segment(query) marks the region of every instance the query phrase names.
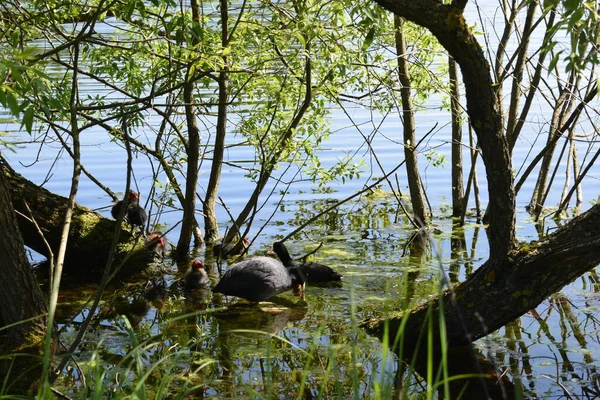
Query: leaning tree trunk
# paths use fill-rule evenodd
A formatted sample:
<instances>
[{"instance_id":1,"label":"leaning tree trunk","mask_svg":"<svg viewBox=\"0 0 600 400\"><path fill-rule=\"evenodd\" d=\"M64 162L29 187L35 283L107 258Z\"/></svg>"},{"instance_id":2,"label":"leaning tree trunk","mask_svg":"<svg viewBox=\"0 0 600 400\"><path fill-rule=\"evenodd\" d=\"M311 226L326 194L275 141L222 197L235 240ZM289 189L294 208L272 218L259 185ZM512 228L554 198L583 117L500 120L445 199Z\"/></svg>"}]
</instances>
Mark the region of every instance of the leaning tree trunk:
<instances>
[{"instance_id":1,"label":"leaning tree trunk","mask_svg":"<svg viewBox=\"0 0 600 400\"><path fill-rule=\"evenodd\" d=\"M0 354L9 355L15 352L21 353L15 357L7 356L0 363L0 375L4 378L11 374L10 380L3 382L10 382L9 387L2 392L24 395L22 394L35 391L41 375L42 366L39 357L44 350L46 327L47 304L26 257L24 245L11 200L8 186L4 172L0 169L0 323L0 327L11 326L0 332ZM52 353L56 346L52 345Z\"/></svg>"},{"instance_id":2,"label":"leaning tree trunk","mask_svg":"<svg viewBox=\"0 0 600 400\"><path fill-rule=\"evenodd\" d=\"M423 329L436 335L439 345L439 314L443 313L445 339L450 345L465 344L490 333L535 307L548 296L600 263L600 205L595 207L537 243L525 244L515 249L515 196L508 146L503 134L498 106L495 101L489 66L478 43L469 28L462 14L466 1L454 1L450 4L428 1L400 0L375 0L389 10L429 29L461 67L467 100L467 111L479 140L488 180L490 220L489 233L490 259L465 281L434 299L408 313L386 319L380 318L365 322L364 327L381 338L401 336L401 350L412 350L427 347L427 340L416 346Z\"/></svg>"},{"instance_id":3,"label":"leaning tree trunk","mask_svg":"<svg viewBox=\"0 0 600 400\"><path fill-rule=\"evenodd\" d=\"M231 227L223 241L223 246L233 243L235 247L239 246L239 240L242 240L240 233L241 228L246 222L251 213L257 206L259 197L267 182L278 163L284 150L292 139L297 129L309 108L313 97L312 84L312 65L310 57L310 42L306 41L305 47L306 59L302 84L306 90L301 104L289 125L282 133L277 145L277 150L273 153L265 164L260 174L254 190L251 196Z\"/></svg>"},{"instance_id":4,"label":"leaning tree trunk","mask_svg":"<svg viewBox=\"0 0 600 400\"><path fill-rule=\"evenodd\" d=\"M494 331L539 305L543 300L600 263L600 204L596 206L540 241L521 245L501 264L485 263L466 281L456 286L439 297L411 311L405 327L400 329L403 315L387 319L374 319L364 324L367 329L378 336L383 338L384 328L388 325L391 338L396 334L404 335L404 347L414 345L422 329L428 329L425 323L427 312L433 312L434 333L439 334L437 314L442 302L447 339L450 345L466 344Z\"/></svg>"},{"instance_id":5,"label":"leaning tree trunk","mask_svg":"<svg viewBox=\"0 0 600 400\"><path fill-rule=\"evenodd\" d=\"M15 172L6 164L0 163L2 171L7 181L14 208L17 213L17 220L25 245L46 257L50 257L44 238L55 252L58 248L62 233L63 218L68 199L52 193L45 189L34 184ZM95 278L101 275L106 263L115 227L115 221L104 217L84 207L76 205L73 213L64 268L69 273ZM152 260L152 254L145 249L144 239L139 236L131 236L127 230L121 228L120 241L113 265L118 266L124 258L129 257L119 272L120 276L130 275L144 270ZM37 229L31 218L33 218L41 230L41 234Z\"/></svg>"},{"instance_id":6,"label":"leaning tree trunk","mask_svg":"<svg viewBox=\"0 0 600 400\"><path fill-rule=\"evenodd\" d=\"M430 213L425 199L425 195L419 174L416 147L416 139L415 134L416 126L414 116L414 110L412 102L410 75L406 58L407 50L403 27L404 21L402 17L394 16L395 40L397 56L399 80L401 84L401 90L400 88L402 103L403 125L404 157L405 156L408 183L413 211L413 215L419 227L424 227L428 225L430 220Z\"/></svg>"},{"instance_id":7,"label":"leaning tree trunk","mask_svg":"<svg viewBox=\"0 0 600 400\"><path fill-rule=\"evenodd\" d=\"M209 180L206 191L206 195L204 203L205 239L207 243L214 243L219 235L215 207L219 186L224 155L225 142L227 123L228 91L229 80L228 69L228 56L222 55L223 65L218 77L218 108L215 141ZM226 0L221 0L220 15L221 13L221 37L222 47L227 48L229 43L228 36L228 8Z\"/></svg>"}]
</instances>

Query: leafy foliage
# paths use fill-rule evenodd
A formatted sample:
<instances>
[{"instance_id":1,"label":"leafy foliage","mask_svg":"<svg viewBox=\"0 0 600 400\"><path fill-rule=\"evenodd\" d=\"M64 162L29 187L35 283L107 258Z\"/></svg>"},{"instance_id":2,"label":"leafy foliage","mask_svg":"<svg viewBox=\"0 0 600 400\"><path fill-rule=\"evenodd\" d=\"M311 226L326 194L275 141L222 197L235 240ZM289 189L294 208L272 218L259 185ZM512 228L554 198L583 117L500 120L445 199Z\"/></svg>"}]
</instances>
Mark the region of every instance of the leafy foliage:
<instances>
[{"instance_id":1,"label":"leafy foliage","mask_svg":"<svg viewBox=\"0 0 600 400\"><path fill-rule=\"evenodd\" d=\"M552 31L553 39L546 47L546 52L558 47L560 40L556 38L559 32L565 33L569 39L569 48L556 51L551 61L549 69L553 70L556 66L562 57L565 62L565 67L566 71L577 70L583 69L590 65L595 65L599 63L597 47L600 42L600 20L599 16L598 3L593 1L577 0L546 0L543 5L546 12L555 9L560 13L560 17L557 22Z\"/></svg>"}]
</instances>

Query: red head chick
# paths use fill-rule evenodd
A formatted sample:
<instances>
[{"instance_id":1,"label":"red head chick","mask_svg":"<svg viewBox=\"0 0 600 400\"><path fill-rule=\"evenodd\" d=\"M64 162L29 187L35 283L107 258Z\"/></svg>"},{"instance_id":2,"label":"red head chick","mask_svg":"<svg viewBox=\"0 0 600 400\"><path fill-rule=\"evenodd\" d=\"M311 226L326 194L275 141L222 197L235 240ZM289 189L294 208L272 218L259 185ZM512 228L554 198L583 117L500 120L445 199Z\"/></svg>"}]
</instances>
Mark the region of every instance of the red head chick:
<instances>
[{"instance_id":1,"label":"red head chick","mask_svg":"<svg viewBox=\"0 0 600 400\"><path fill-rule=\"evenodd\" d=\"M191 270L195 272L199 272L199 271L204 269L205 267L203 261L195 259L194 261L193 259L191 266Z\"/></svg>"},{"instance_id":2,"label":"red head chick","mask_svg":"<svg viewBox=\"0 0 600 400\"><path fill-rule=\"evenodd\" d=\"M158 231L150 233L146 237L146 248L152 253L160 255L164 257L164 255L167 249L166 240L162 233Z\"/></svg>"}]
</instances>

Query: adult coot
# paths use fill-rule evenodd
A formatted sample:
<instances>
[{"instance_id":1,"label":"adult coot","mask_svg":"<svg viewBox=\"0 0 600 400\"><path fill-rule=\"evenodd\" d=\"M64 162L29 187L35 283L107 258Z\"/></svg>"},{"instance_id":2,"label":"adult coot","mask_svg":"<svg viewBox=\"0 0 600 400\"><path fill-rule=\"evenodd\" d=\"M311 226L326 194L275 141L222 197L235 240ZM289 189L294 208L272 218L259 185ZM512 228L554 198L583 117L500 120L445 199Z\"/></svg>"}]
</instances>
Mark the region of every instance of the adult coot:
<instances>
[{"instance_id":1,"label":"adult coot","mask_svg":"<svg viewBox=\"0 0 600 400\"><path fill-rule=\"evenodd\" d=\"M199 260L193 260L191 265L185 275L184 280L184 285L186 289L191 290L199 289L206 286L210 284L210 279L208 276L203 262Z\"/></svg>"},{"instance_id":2,"label":"adult coot","mask_svg":"<svg viewBox=\"0 0 600 400\"><path fill-rule=\"evenodd\" d=\"M288 268L298 271L302 276L303 282L314 283L322 283L340 281L342 280L342 275L337 272L330 267L323 264L312 262L300 262L293 260L284 244L278 241L273 244L273 250L277 255L283 264Z\"/></svg>"},{"instance_id":3,"label":"adult coot","mask_svg":"<svg viewBox=\"0 0 600 400\"><path fill-rule=\"evenodd\" d=\"M213 292L220 293L231 296L241 297L254 302L265 301L278 294L294 288L302 287L303 282L295 269L288 269L279 261L269 257L258 256L248 258L237 263L230 267L219 282L213 289Z\"/></svg>"}]
</instances>

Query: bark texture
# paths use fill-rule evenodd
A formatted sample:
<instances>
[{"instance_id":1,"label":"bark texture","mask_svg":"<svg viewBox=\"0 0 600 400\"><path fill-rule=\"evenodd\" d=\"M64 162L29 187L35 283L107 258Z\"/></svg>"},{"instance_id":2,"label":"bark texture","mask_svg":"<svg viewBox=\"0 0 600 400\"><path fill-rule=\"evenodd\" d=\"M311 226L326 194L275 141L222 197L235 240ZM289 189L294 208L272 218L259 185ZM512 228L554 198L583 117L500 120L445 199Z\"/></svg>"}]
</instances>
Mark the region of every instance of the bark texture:
<instances>
[{"instance_id":1,"label":"bark texture","mask_svg":"<svg viewBox=\"0 0 600 400\"><path fill-rule=\"evenodd\" d=\"M600 205L597 205L540 241L524 244L511 253L502 264L485 263L467 280L441 296L448 340L451 345L465 344L487 335L539 305L543 300L600 263ZM437 298L411 311L404 332L404 346L415 343L424 326L422 316L429 311L433 312L433 324L437 326L440 298ZM386 324L384 319L374 319L363 324L369 331L381 338ZM403 316L399 315L387 320L391 334L398 333ZM439 333L439 330L434 328L434 332Z\"/></svg>"},{"instance_id":2,"label":"bark texture","mask_svg":"<svg viewBox=\"0 0 600 400\"><path fill-rule=\"evenodd\" d=\"M24 246L11 201L7 184L4 174L0 169L0 327L15 324L5 330L0 331L0 354L22 353L20 355L0 360L0 376L6 377L9 372L11 376L8 388L4 392L23 394L34 390L41 373L41 366L38 356L43 353L46 324L47 305L44 297L38 285L25 253Z\"/></svg>"},{"instance_id":3,"label":"bark texture","mask_svg":"<svg viewBox=\"0 0 600 400\"><path fill-rule=\"evenodd\" d=\"M174 255L176 260L185 260L189 255L190 246L196 221L195 215L196 193L198 178L199 151L200 145L200 132L197 123L193 104L194 98L193 94L194 90L194 83L189 77L183 88L183 95L186 106L185 107L186 120L189 138L186 149L187 157L186 182L186 188L185 197L183 205L183 215L181 228L176 250ZM189 71L193 70L190 66Z\"/></svg>"},{"instance_id":4,"label":"bark texture","mask_svg":"<svg viewBox=\"0 0 600 400\"><path fill-rule=\"evenodd\" d=\"M1 169L7 181L14 208L17 212L17 220L25 245L44 256L49 257L48 249L36 227L29 218L29 212L25 205L25 201L30 209L45 238L55 253L58 248L61 237L65 211L68 199L52 193L47 190L36 185L10 169L6 164L2 164ZM109 249L116 222L81 206L76 206L73 212L72 222L65 260L65 271L72 274L88 275L92 278L99 277L106 263ZM121 229L118 250L114 265L118 265L131 251L128 261L119 272L121 276L129 275L144 270L153 259L151 254L145 248L143 239L136 235L131 236L126 229Z\"/></svg>"},{"instance_id":5,"label":"bark texture","mask_svg":"<svg viewBox=\"0 0 600 400\"><path fill-rule=\"evenodd\" d=\"M449 56L449 72L451 96L452 134L451 156L452 164L451 172L452 176L452 214L453 218L461 218L465 201L463 180L462 137L462 120L460 102L460 94L457 67L456 62Z\"/></svg>"},{"instance_id":6,"label":"bark texture","mask_svg":"<svg viewBox=\"0 0 600 400\"><path fill-rule=\"evenodd\" d=\"M416 127L411 91L411 85L410 74L406 57L407 52L405 36L403 31L404 19L397 16L394 17L395 36L395 40L398 64L398 73L401 86L400 90L402 103L403 127L404 153L406 164L407 177L414 217L419 227L424 227L428 225L430 220L430 212L426 202L425 195L421 181L418 166L418 159L415 146L417 142L415 133Z\"/></svg>"},{"instance_id":7,"label":"bark texture","mask_svg":"<svg viewBox=\"0 0 600 400\"><path fill-rule=\"evenodd\" d=\"M174 254L175 260L184 260L188 258L192 238L196 225L195 211L196 199L196 191L199 172L200 132L196 118L194 102L195 78L195 67L190 64L187 71L186 78L186 82L183 86L183 96L185 104L186 125L188 132L188 142L186 148L187 161L186 176L186 187L185 198L183 204L183 216L179 239ZM191 5L192 17L194 21L200 21L201 17L201 9L198 0L192 0ZM199 42L198 38L194 37L191 42L194 46Z\"/></svg>"},{"instance_id":8,"label":"bark texture","mask_svg":"<svg viewBox=\"0 0 600 400\"><path fill-rule=\"evenodd\" d=\"M465 20L463 14L463 2L454 2L450 4L442 4L438 1L430 0L374 0L379 4L390 11L430 30L440 43L456 61L460 66L464 83L468 115L478 138L487 175L490 202L488 207L489 223L490 261L500 263L515 246L515 196L510 155L505 137L489 65L480 46Z\"/></svg>"},{"instance_id":9,"label":"bark texture","mask_svg":"<svg viewBox=\"0 0 600 400\"><path fill-rule=\"evenodd\" d=\"M229 84L228 63L228 56L222 56L223 66L219 73L218 82L218 109L215 141L210 176L206 191L206 195L204 203L205 239L207 243L214 243L219 236L217 220L215 210L216 201L219 187L224 154L227 125L228 89ZM221 40L223 48L227 48L229 44L228 35L228 8L226 0L221 0L220 14L221 16Z\"/></svg>"}]
</instances>

